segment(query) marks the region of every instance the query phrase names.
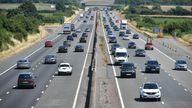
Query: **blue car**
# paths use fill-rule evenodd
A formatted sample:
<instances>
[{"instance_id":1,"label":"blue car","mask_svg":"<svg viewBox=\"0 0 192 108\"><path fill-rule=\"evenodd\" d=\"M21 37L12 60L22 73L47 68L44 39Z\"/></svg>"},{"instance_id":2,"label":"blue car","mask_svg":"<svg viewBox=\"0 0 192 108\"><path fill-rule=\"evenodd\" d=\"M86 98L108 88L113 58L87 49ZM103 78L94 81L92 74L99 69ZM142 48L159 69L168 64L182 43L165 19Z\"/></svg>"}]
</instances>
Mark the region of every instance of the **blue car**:
<instances>
[{"instance_id":1,"label":"blue car","mask_svg":"<svg viewBox=\"0 0 192 108\"><path fill-rule=\"evenodd\" d=\"M68 35L67 38L68 41L73 41L74 40L72 35Z\"/></svg>"},{"instance_id":2,"label":"blue car","mask_svg":"<svg viewBox=\"0 0 192 108\"><path fill-rule=\"evenodd\" d=\"M134 34L132 38L135 39L139 39L139 35L138 34Z\"/></svg>"}]
</instances>

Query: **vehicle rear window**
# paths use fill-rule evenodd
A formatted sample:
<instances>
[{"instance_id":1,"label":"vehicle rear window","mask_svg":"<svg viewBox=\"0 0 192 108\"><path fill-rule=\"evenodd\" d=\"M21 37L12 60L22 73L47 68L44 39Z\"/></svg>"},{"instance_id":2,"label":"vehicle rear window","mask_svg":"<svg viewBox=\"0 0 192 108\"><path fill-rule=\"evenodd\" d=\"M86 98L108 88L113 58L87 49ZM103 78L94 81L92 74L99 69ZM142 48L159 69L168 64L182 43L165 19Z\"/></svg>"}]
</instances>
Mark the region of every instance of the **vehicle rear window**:
<instances>
[{"instance_id":1,"label":"vehicle rear window","mask_svg":"<svg viewBox=\"0 0 192 108\"><path fill-rule=\"evenodd\" d=\"M28 74L21 74L20 76L19 74L19 79L28 79L32 77Z\"/></svg>"}]
</instances>

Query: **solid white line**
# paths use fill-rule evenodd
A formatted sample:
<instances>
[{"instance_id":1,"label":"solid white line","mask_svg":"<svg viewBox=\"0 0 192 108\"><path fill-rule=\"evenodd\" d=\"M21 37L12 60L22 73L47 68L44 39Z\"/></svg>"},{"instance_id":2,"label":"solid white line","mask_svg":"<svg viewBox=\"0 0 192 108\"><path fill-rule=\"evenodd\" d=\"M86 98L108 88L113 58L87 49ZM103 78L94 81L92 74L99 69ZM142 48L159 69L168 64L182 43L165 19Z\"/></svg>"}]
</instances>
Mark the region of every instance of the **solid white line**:
<instances>
[{"instance_id":1,"label":"solid white line","mask_svg":"<svg viewBox=\"0 0 192 108\"><path fill-rule=\"evenodd\" d=\"M93 27L91 36L89 40L88 48L86 54L86 55L83 66L81 73L81 74L78 85L75 96L73 103L72 108L76 108L77 100L79 93L81 85L82 80L85 67L88 56L88 54L90 46L92 39L95 27L96 19L96 18L95 16L94 22L94 26ZM96 17L96 12L95 15Z\"/></svg>"},{"instance_id":2,"label":"solid white line","mask_svg":"<svg viewBox=\"0 0 192 108\"><path fill-rule=\"evenodd\" d=\"M28 59L26 58L28 58L43 48L45 47L43 46L42 46L36 50L24 58ZM0 72L0 76L1 76L16 66L18 64L15 64L9 68L1 73ZM56 36L53 40L52 38L52 41L59 37L61 35Z\"/></svg>"},{"instance_id":3,"label":"solid white line","mask_svg":"<svg viewBox=\"0 0 192 108\"><path fill-rule=\"evenodd\" d=\"M155 47L153 48L163 55L169 59L174 62L176 62L176 60L175 60L161 51L157 48ZM192 70L188 69L186 70L191 73L192 73ZM144 42L145 44L146 42L146 41L140 38L140 40Z\"/></svg>"},{"instance_id":4,"label":"solid white line","mask_svg":"<svg viewBox=\"0 0 192 108\"><path fill-rule=\"evenodd\" d=\"M117 74L114 66L112 66L115 78L115 80L118 92L120 100L121 106L121 108L125 108L122 96L119 85L117 77L116 78ZM114 64L112 58L110 54L109 45L106 43L108 43L106 38L106 34L105 33L103 24L102 17L101 18L101 22L102 28L104 35L105 41L107 48L110 59L111 63ZM100 16L101 16L101 15L100 14Z\"/></svg>"}]
</instances>

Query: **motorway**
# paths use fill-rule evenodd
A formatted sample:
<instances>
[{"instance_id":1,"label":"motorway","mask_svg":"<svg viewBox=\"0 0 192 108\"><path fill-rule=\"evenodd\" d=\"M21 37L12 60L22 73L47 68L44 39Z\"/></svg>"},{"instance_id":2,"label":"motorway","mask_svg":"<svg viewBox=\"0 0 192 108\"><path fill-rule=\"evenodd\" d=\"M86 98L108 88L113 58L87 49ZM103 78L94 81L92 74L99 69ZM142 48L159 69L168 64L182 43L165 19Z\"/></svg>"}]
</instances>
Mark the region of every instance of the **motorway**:
<instances>
[{"instance_id":1,"label":"motorway","mask_svg":"<svg viewBox=\"0 0 192 108\"><path fill-rule=\"evenodd\" d=\"M58 46L62 45L63 41L66 40L66 35L59 34L62 32L62 27L54 28L50 28L53 32L39 42L22 51L0 61L0 108L66 108L81 108L85 107L86 89L87 78L92 54L95 28L96 18L96 12L92 11L90 16L94 15L94 20L87 20L87 23L83 23L83 20L78 21L79 15L72 20L78 30L79 27L83 32L87 27L92 31L88 33L87 43L79 43L79 39L82 34L82 32L78 34L77 38L75 38L67 53L58 53ZM110 48L111 44L109 44L103 24L102 20L102 16L108 17L104 11L100 11L101 20L97 20L101 23L96 31L98 32L97 40L101 41L99 38L103 37L105 45L104 51L96 49L96 61L98 62L95 71L96 77L100 78L108 84L112 89L108 88L109 92L105 92L106 88L101 87L102 82L96 82L96 86L94 96L91 103L94 108L145 108L191 108L192 104L192 67L190 64L188 71L183 71L173 70L175 59L182 58L175 53L166 49L160 44L159 40L155 40L155 49L151 51L146 51L147 57L135 57L135 49L127 49L129 53L128 61L134 63L137 67L136 78L120 78L120 67L113 65L114 57L110 53ZM145 81L152 81L156 82L161 86L162 100L158 102L154 101L142 101L139 99L140 87ZM33 89L17 89L17 78L19 73L24 71L31 71L37 76L36 81L37 86ZM146 37L130 27L132 33L137 33L140 35L140 39L121 40L123 39L118 36L120 32L113 31L117 38L117 41L121 46L127 48L128 41L134 41L138 48L144 48L146 41ZM146 60L153 59L158 60L161 65L161 69L160 74L153 74L144 72ZM72 76L58 76L57 73L58 64L63 61L72 64L73 68L73 72ZM31 69L16 69L16 61L20 58L28 58L31 62ZM48 65L43 63L44 57L49 54L55 54L57 57L57 64L50 64ZM74 46L80 44L84 45L84 52L74 52ZM52 40L54 44L53 48L44 48L44 44L46 40ZM120 21L120 17L113 10L109 17L116 16ZM106 66L102 64L104 59L103 54L106 54L106 58L108 62ZM110 100L107 105L106 103L107 99L103 98L104 95ZM110 25L108 19L106 24ZM101 99L97 99L99 95ZM94 81L101 81L97 79ZM112 26L110 30L113 30ZM99 49L99 46L95 47Z\"/></svg>"},{"instance_id":2,"label":"motorway","mask_svg":"<svg viewBox=\"0 0 192 108\"><path fill-rule=\"evenodd\" d=\"M168 56L163 52L162 53L159 49L155 48L155 50L151 51L146 51L147 55L147 57L135 57L134 54L135 49L128 49L129 54L130 56L128 60L129 62L133 62L137 66L137 70L136 79L128 78L123 78L119 77L120 75L120 68L117 66L111 66L115 68L113 68L115 79L118 81L116 82L121 102L122 108L145 108L149 107L164 108L191 108L192 104L192 93L190 90L192 86L190 82L191 82L192 74L191 76L190 69L188 72L180 71L173 70L174 64L174 59L173 59ZM140 86L141 88L142 83L146 82L147 81L153 81L158 83L162 88L161 90L162 94L162 101L160 102L149 101L145 102L141 102L139 98ZM145 65L146 61L150 59L157 59L161 65L161 70L160 74L154 74L144 73ZM118 39L117 38L117 42L121 45L120 46L127 48L128 42L133 40L136 44L138 49L139 48L144 48L146 37L145 37L140 34L141 38L139 40L131 39L129 41L125 40L122 40L122 38L118 36L118 32L114 32L114 33ZM108 48L108 53L110 57L111 63L113 64L114 59L110 54L109 50L110 48L110 44L109 46L106 36L106 32L105 35L105 39L107 44L106 44ZM138 32L130 28L133 34ZM105 13L103 11L101 14L106 17L107 17ZM111 17L116 16L118 16L114 13L112 13ZM188 68L191 69L191 66ZM103 31L105 31L104 28ZM174 76L171 75L174 74Z\"/></svg>"},{"instance_id":3,"label":"motorway","mask_svg":"<svg viewBox=\"0 0 192 108\"><path fill-rule=\"evenodd\" d=\"M57 102L56 106L60 107L64 105L67 107L72 107L74 98L75 98L77 88L79 84L79 80L84 68L84 63L87 59L88 52L92 43L92 36L94 20L92 21L88 21L87 23L83 23L83 21L76 21L80 18L77 15L72 22L76 24L76 28L80 28L83 32L87 28L91 28L91 32L87 34L89 35L87 43L82 43L84 46L84 52L80 53L73 52L75 45L79 44L79 39L82 33L78 33L78 37L72 42L72 46L69 48L68 53L57 53L59 45L62 45L64 40L66 40L66 35L59 34L62 32L62 27L58 28L53 28L54 32L45 38L41 41L26 49L21 52L10 57L0 61L1 65L0 82L0 108L29 108L34 107L37 103L42 95L45 97L44 93L48 93L52 95L57 92L55 102ZM17 89L17 82L18 74L25 71L31 71L37 76L36 81L37 86L33 89ZM73 66L73 72L72 76L57 76L57 73L56 73L58 65L62 61L71 63ZM28 58L31 62L31 69L16 69L16 61L20 58ZM43 63L44 61L44 57L49 54L55 54L57 57L57 64L53 64L48 65ZM44 48L44 44L46 40L51 40L54 42L54 46L51 48ZM43 106L47 108L44 103L39 102L38 107L42 108ZM49 107L51 108L56 107L54 102L51 107L50 102ZM51 97L46 99L54 101L50 98L54 98L54 96L49 96ZM49 87L49 85L54 85L54 82L58 85ZM60 96L66 100L60 100ZM93 11L91 15L95 16ZM63 97L61 93L65 95ZM49 88L46 92L44 91ZM63 82L59 84L58 82ZM60 101L56 101L59 99Z\"/></svg>"}]
</instances>

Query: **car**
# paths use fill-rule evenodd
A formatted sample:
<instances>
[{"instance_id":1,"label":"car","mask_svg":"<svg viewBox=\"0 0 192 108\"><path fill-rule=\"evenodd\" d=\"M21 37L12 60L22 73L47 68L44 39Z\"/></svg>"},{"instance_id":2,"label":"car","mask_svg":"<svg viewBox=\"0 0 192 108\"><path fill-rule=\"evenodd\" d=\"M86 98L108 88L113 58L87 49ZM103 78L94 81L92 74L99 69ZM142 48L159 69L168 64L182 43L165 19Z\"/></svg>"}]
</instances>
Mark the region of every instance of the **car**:
<instances>
[{"instance_id":1,"label":"car","mask_svg":"<svg viewBox=\"0 0 192 108\"><path fill-rule=\"evenodd\" d=\"M17 87L19 88L26 87L35 88L36 86L35 80L36 76L31 72L21 72L20 74L19 72L17 83Z\"/></svg>"},{"instance_id":2,"label":"car","mask_svg":"<svg viewBox=\"0 0 192 108\"><path fill-rule=\"evenodd\" d=\"M48 40L48 41L45 42L45 47L53 47L53 42Z\"/></svg>"},{"instance_id":3,"label":"car","mask_svg":"<svg viewBox=\"0 0 192 108\"><path fill-rule=\"evenodd\" d=\"M129 40L130 39L129 35L125 34L123 37L123 40Z\"/></svg>"},{"instance_id":4,"label":"car","mask_svg":"<svg viewBox=\"0 0 192 108\"><path fill-rule=\"evenodd\" d=\"M57 63L57 59L56 55L52 54L49 54L45 56L45 58L44 63L47 64L56 64Z\"/></svg>"},{"instance_id":5,"label":"car","mask_svg":"<svg viewBox=\"0 0 192 108\"><path fill-rule=\"evenodd\" d=\"M72 35L68 35L67 38L68 41L73 41L74 40Z\"/></svg>"},{"instance_id":6,"label":"car","mask_svg":"<svg viewBox=\"0 0 192 108\"><path fill-rule=\"evenodd\" d=\"M76 45L75 48L75 52L83 52L84 50L84 46L82 45Z\"/></svg>"},{"instance_id":7,"label":"car","mask_svg":"<svg viewBox=\"0 0 192 108\"><path fill-rule=\"evenodd\" d=\"M80 37L79 42L82 43L86 43L87 39L86 37Z\"/></svg>"},{"instance_id":8,"label":"car","mask_svg":"<svg viewBox=\"0 0 192 108\"><path fill-rule=\"evenodd\" d=\"M87 20L89 17L90 16L86 16Z\"/></svg>"},{"instance_id":9,"label":"car","mask_svg":"<svg viewBox=\"0 0 192 108\"><path fill-rule=\"evenodd\" d=\"M145 45L145 50L153 50L154 48L153 47L152 38L147 38L147 41Z\"/></svg>"},{"instance_id":10,"label":"car","mask_svg":"<svg viewBox=\"0 0 192 108\"><path fill-rule=\"evenodd\" d=\"M119 28L116 26L113 27L114 31L119 31Z\"/></svg>"},{"instance_id":11,"label":"car","mask_svg":"<svg viewBox=\"0 0 192 108\"><path fill-rule=\"evenodd\" d=\"M183 70L187 71L188 65L187 67L187 62L186 61L182 59L178 59L177 61L176 59L175 66L175 70Z\"/></svg>"},{"instance_id":12,"label":"car","mask_svg":"<svg viewBox=\"0 0 192 108\"><path fill-rule=\"evenodd\" d=\"M82 35L82 37L88 37L88 34L84 32Z\"/></svg>"},{"instance_id":13,"label":"car","mask_svg":"<svg viewBox=\"0 0 192 108\"><path fill-rule=\"evenodd\" d=\"M117 43L117 40L115 36L111 36L113 37L109 37L109 43Z\"/></svg>"},{"instance_id":14,"label":"car","mask_svg":"<svg viewBox=\"0 0 192 108\"><path fill-rule=\"evenodd\" d=\"M107 35L113 35L112 31L110 29L107 33Z\"/></svg>"},{"instance_id":15,"label":"car","mask_svg":"<svg viewBox=\"0 0 192 108\"><path fill-rule=\"evenodd\" d=\"M104 25L104 28L109 28L109 25L105 24L107 25Z\"/></svg>"},{"instance_id":16,"label":"car","mask_svg":"<svg viewBox=\"0 0 192 108\"><path fill-rule=\"evenodd\" d=\"M90 28L86 28L85 31L86 32L90 32L91 31Z\"/></svg>"},{"instance_id":17,"label":"car","mask_svg":"<svg viewBox=\"0 0 192 108\"><path fill-rule=\"evenodd\" d=\"M125 32L124 31L120 31L119 33L119 37L123 37L125 34Z\"/></svg>"},{"instance_id":18,"label":"car","mask_svg":"<svg viewBox=\"0 0 192 108\"><path fill-rule=\"evenodd\" d=\"M131 30L129 29L127 29L126 32L126 34L131 34Z\"/></svg>"},{"instance_id":19,"label":"car","mask_svg":"<svg viewBox=\"0 0 192 108\"><path fill-rule=\"evenodd\" d=\"M81 33L81 29L77 29L76 32L77 33Z\"/></svg>"},{"instance_id":20,"label":"car","mask_svg":"<svg viewBox=\"0 0 192 108\"><path fill-rule=\"evenodd\" d=\"M71 41L63 41L63 45L66 46L70 47L71 45Z\"/></svg>"},{"instance_id":21,"label":"car","mask_svg":"<svg viewBox=\"0 0 192 108\"><path fill-rule=\"evenodd\" d=\"M136 78L136 68L134 64L135 63L123 62L121 68L121 72L120 70L121 77L132 76L130 77Z\"/></svg>"},{"instance_id":22,"label":"car","mask_svg":"<svg viewBox=\"0 0 192 108\"><path fill-rule=\"evenodd\" d=\"M77 34L76 33L72 33L73 38L74 37L77 37Z\"/></svg>"},{"instance_id":23,"label":"car","mask_svg":"<svg viewBox=\"0 0 192 108\"><path fill-rule=\"evenodd\" d=\"M133 34L133 37L131 38L135 39L139 39L139 34Z\"/></svg>"},{"instance_id":24,"label":"car","mask_svg":"<svg viewBox=\"0 0 192 108\"><path fill-rule=\"evenodd\" d=\"M29 69L31 67L30 63L28 59L23 58L17 61L17 69Z\"/></svg>"},{"instance_id":25,"label":"car","mask_svg":"<svg viewBox=\"0 0 192 108\"><path fill-rule=\"evenodd\" d=\"M68 46L66 45L61 45L63 46L59 46L58 51L58 53L67 53L68 51Z\"/></svg>"},{"instance_id":26,"label":"car","mask_svg":"<svg viewBox=\"0 0 192 108\"><path fill-rule=\"evenodd\" d=\"M144 65L146 65L145 70L145 72L153 72L160 73L160 65L157 60L156 60L150 59L152 60L148 60L146 64Z\"/></svg>"},{"instance_id":27,"label":"car","mask_svg":"<svg viewBox=\"0 0 192 108\"><path fill-rule=\"evenodd\" d=\"M63 74L68 75L72 75L72 65L71 67L70 63L63 63L63 62L59 64L58 69L58 75L65 75Z\"/></svg>"},{"instance_id":28,"label":"car","mask_svg":"<svg viewBox=\"0 0 192 108\"><path fill-rule=\"evenodd\" d=\"M146 55L146 53L144 49L137 49L135 52L135 56L141 57L145 57Z\"/></svg>"},{"instance_id":29,"label":"car","mask_svg":"<svg viewBox=\"0 0 192 108\"><path fill-rule=\"evenodd\" d=\"M136 43L134 42L129 42L128 44L128 48L131 49L135 49L136 47Z\"/></svg>"},{"instance_id":30,"label":"car","mask_svg":"<svg viewBox=\"0 0 192 108\"><path fill-rule=\"evenodd\" d=\"M117 43L113 43L111 46L111 53L113 56L116 50L116 48L119 48L121 46Z\"/></svg>"},{"instance_id":31,"label":"car","mask_svg":"<svg viewBox=\"0 0 192 108\"><path fill-rule=\"evenodd\" d=\"M157 101L161 101L161 90L160 92L161 87L159 87L159 85L155 82L146 82L142 85L143 86L139 88L141 89L140 92L140 100L143 101L145 99L156 99Z\"/></svg>"},{"instance_id":32,"label":"car","mask_svg":"<svg viewBox=\"0 0 192 108\"><path fill-rule=\"evenodd\" d=\"M83 23L86 23L87 21L88 20L84 20Z\"/></svg>"}]
</instances>

